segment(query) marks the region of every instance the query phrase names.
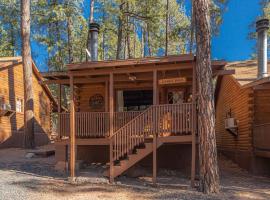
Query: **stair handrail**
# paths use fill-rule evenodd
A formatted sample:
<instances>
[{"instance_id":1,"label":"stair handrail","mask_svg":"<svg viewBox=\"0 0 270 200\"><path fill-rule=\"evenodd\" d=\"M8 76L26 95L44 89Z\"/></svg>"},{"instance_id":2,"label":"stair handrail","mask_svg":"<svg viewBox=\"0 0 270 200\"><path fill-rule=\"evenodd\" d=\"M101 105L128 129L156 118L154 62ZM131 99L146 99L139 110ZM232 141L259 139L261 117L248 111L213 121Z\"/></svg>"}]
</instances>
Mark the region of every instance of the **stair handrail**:
<instances>
[{"instance_id":1,"label":"stair handrail","mask_svg":"<svg viewBox=\"0 0 270 200\"><path fill-rule=\"evenodd\" d=\"M180 111L181 115L186 117L190 114L189 119L182 119L183 124L181 124L181 128L183 132L185 131L189 131L193 125L192 116L192 111L194 104L192 103L183 103L181 104L173 104L153 105L148 108L115 132L110 137L110 144L112 144L113 156L112 156L114 161L119 159L127 154L131 151L137 146L144 142L147 137L153 136L158 133L164 131L166 132L168 130L160 127L160 123L164 116L164 113L170 113L173 115L174 111L174 107ZM160 132L160 128L162 129Z\"/></svg>"}]
</instances>

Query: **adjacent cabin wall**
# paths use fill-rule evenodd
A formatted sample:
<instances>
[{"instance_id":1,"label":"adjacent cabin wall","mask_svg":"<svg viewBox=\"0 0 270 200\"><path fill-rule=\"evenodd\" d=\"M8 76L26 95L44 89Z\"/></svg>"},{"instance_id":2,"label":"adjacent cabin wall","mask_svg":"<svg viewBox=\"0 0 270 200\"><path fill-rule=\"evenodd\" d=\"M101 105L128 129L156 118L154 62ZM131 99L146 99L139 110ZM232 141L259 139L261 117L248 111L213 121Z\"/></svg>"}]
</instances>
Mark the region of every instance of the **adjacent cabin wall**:
<instances>
[{"instance_id":1,"label":"adjacent cabin wall","mask_svg":"<svg viewBox=\"0 0 270 200\"><path fill-rule=\"evenodd\" d=\"M250 169L250 164L252 157L252 133L253 111L253 90L250 88L245 89L241 89L239 83L231 76L224 76L221 84L218 99L216 110L216 128L217 144L218 150L225 154L237 163L243 168ZM238 122L238 136L234 136L225 129L225 120L227 113L231 110L232 115Z\"/></svg>"},{"instance_id":2,"label":"adjacent cabin wall","mask_svg":"<svg viewBox=\"0 0 270 200\"><path fill-rule=\"evenodd\" d=\"M36 144L40 145L48 143L48 136L50 133L51 124L51 120L50 116L51 108L50 100L40 84L39 83L37 77L33 75L34 97L35 131ZM16 99L19 98L24 100L24 89L23 72L23 68L21 64L14 66L9 68L5 70L0 71L0 97L3 97L5 102L10 104L12 110L16 111ZM24 117L23 112L17 112L11 117L0 117L0 147L21 147L23 144L23 135ZM11 65L13 63L6 63Z\"/></svg>"},{"instance_id":3,"label":"adjacent cabin wall","mask_svg":"<svg viewBox=\"0 0 270 200\"><path fill-rule=\"evenodd\" d=\"M270 89L256 89L254 92L255 107L254 108L254 124L257 125L263 124L270 123Z\"/></svg>"}]
</instances>

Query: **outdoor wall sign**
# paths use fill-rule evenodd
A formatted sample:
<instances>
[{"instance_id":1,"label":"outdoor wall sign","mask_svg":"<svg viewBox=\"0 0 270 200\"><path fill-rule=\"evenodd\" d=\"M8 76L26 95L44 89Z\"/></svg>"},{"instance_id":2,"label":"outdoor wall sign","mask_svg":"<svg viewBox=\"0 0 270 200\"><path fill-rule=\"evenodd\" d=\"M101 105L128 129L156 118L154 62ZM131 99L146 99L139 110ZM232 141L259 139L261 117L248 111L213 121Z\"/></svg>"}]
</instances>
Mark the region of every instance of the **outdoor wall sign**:
<instances>
[{"instance_id":1,"label":"outdoor wall sign","mask_svg":"<svg viewBox=\"0 0 270 200\"><path fill-rule=\"evenodd\" d=\"M100 94L97 94L93 95L91 98L90 96L89 102L89 106L93 109L100 109L104 107L104 97Z\"/></svg>"},{"instance_id":2,"label":"outdoor wall sign","mask_svg":"<svg viewBox=\"0 0 270 200\"><path fill-rule=\"evenodd\" d=\"M173 78L161 79L159 80L159 84L162 85L170 84L183 83L187 82L187 78L185 77L175 77L177 78Z\"/></svg>"}]
</instances>

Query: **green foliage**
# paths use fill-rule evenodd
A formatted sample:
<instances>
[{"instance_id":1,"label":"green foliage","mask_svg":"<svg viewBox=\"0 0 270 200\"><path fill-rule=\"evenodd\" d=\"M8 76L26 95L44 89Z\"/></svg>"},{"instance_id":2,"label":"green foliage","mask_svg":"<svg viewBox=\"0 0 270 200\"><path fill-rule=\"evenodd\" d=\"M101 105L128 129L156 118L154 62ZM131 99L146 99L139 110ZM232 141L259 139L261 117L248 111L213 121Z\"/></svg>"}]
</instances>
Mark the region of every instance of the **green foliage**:
<instances>
[{"instance_id":1,"label":"green foliage","mask_svg":"<svg viewBox=\"0 0 270 200\"><path fill-rule=\"evenodd\" d=\"M248 36L249 39L251 40L255 40L257 39L256 26L256 21L259 19L264 18L268 18L270 21L270 1L268 0L261 0L260 5L261 3L262 15L263 16L259 16L255 19L254 20L250 26L251 31L250 32ZM251 56L254 60L257 56L257 50L256 46L254 46L254 49L252 54ZM270 28L268 31L268 37L270 41ZM268 48L270 48L270 43L268 43ZM268 54L268 57L270 57L270 54Z\"/></svg>"},{"instance_id":2,"label":"green foliage","mask_svg":"<svg viewBox=\"0 0 270 200\"><path fill-rule=\"evenodd\" d=\"M96 0L95 5L95 19L101 26L99 40L99 59L115 59L117 54L119 21L122 20L122 36L120 46L120 58L163 55L165 50L166 42L166 6L167 0ZM49 70L65 70L65 63L74 62L80 62L85 61L86 57L85 50L87 41L88 29L88 19L84 16L83 11L85 7L84 3L90 4L90 1L78 0L31 0L31 22L32 40L45 47L48 59L47 63ZM0 0L0 56L11 56L20 54L20 0ZM178 54L187 52L187 48L190 41L191 19L187 16L184 4L185 0L169 0L168 19L168 55ZM213 32L218 34L219 26L222 22L222 16L227 0L212 0L211 9L211 17Z\"/></svg>"},{"instance_id":3,"label":"green foliage","mask_svg":"<svg viewBox=\"0 0 270 200\"><path fill-rule=\"evenodd\" d=\"M0 56L15 56L19 54L20 48L20 6L17 5L21 4L19 0L0 0Z\"/></svg>"}]
</instances>

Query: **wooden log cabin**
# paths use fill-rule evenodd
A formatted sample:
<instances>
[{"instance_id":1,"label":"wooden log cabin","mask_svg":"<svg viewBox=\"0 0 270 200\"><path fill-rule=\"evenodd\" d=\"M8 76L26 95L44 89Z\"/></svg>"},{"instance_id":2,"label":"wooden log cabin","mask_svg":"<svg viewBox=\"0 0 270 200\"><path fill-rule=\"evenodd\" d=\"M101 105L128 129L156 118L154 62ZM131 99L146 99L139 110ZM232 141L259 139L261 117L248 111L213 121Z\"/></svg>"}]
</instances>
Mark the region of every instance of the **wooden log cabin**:
<instances>
[{"instance_id":1,"label":"wooden log cabin","mask_svg":"<svg viewBox=\"0 0 270 200\"><path fill-rule=\"evenodd\" d=\"M23 70L22 61L21 57L1 57L0 60L0 148L9 147L23 147L24 136L23 132L24 128L24 89ZM57 104L47 86L41 84L38 82L43 80L37 68L32 61L33 75L34 99L34 123L35 141L37 146L47 144L51 133L51 112L53 107L57 108Z\"/></svg>"},{"instance_id":2,"label":"wooden log cabin","mask_svg":"<svg viewBox=\"0 0 270 200\"><path fill-rule=\"evenodd\" d=\"M56 144L56 158L59 164L63 163L63 168L69 162L71 177L75 177L75 160L81 160L91 162L109 164L107 174L111 181L137 163L153 166L153 181L156 183L157 167L184 168L189 167L192 183L194 183L195 173L197 123L196 100L196 76L194 68L196 61L195 55L177 55L179 56L156 57L137 59L106 61L94 61L67 65L67 71L43 73L44 84L59 84L58 137ZM70 87L70 105L69 112L61 112L61 89L64 85ZM212 66L214 76L234 73L224 69L225 62L213 61Z\"/></svg>"},{"instance_id":3,"label":"wooden log cabin","mask_svg":"<svg viewBox=\"0 0 270 200\"><path fill-rule=\"evenodd\" d=\"M217 144L219 151L228 156L242 167L256 174L261 174L270 175L270 136L269 132L270 124L270 81L269 74L270 64L267 60L267 32L269 28L269 19L261 19L256 22L256 28L258 39L257 43L258 43L257 61L252 60L248 61L230 63L224 68L230 70L235 70L235 74L227 76L218 77L216 91L216 126Z\"/></svg>"},{"instance_id":4,"label":"wooden log cabin","mask_svg":"<svg viewBox=\"0 0 270 200\"><path fill-rule=\"evenodd\" d=\"M270 174L270 136L269 132L270 128L270 81L269 76L258 80L258 66L257 61L251 60L250 61L236 62L229 63L225 68L229 70L235 70L235 74L221 77L220 76L217 82L216 93L216 125L217 145L219 152L221 152L238 164L239 166L257 174ZM270 64L268 61L268 67L270 70Z\"/></svg>"}]
</instances>

